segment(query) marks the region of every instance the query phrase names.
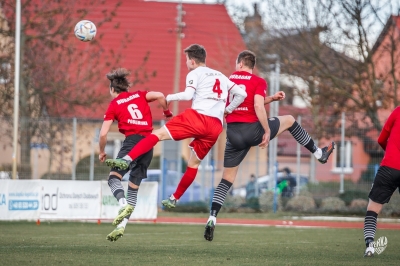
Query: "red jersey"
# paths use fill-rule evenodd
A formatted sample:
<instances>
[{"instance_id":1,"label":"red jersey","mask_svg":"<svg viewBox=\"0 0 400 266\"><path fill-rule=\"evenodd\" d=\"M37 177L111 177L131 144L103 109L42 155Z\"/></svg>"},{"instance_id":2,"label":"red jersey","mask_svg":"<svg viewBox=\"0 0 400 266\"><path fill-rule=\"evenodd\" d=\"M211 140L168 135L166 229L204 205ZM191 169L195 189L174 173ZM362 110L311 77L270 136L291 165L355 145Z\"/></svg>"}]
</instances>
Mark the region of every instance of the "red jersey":
<instances>
[{"instance_id":1,"label":"red jersey","mask_svg":"<svg viewBox=\"0 0 400 266\"><path fill-rule=\"evenodd\" d=\"M118 120L118 125L119 131L126 136L134 134L138 134L146 136L150 134L153 130L152 121L152 117L150 107L146 98L147 91L137 91L135 92L122 92L115 98L111 101L107 110L104 116L104 120Z\"/></svg>"},{"instance_id":2,"label":"red jersey","mask_svg":"<svg viewBox=\"0 0 400 266\"><path fill-rule=\"evenodd\" d=\"M383 128L378 139L378 142L383 149L385 150L385 154L380 166L385 166L400 170L400 165L399 161L400 155L400 107L396 107L390 115Z\"/></svg>"},{"instance_id":3,"label":"red jersey","mask_svg":"<svg viewBox=\"0 0 400 266\"><path fill-rule=\"evenodd\" d=\"M230 114L226 116L226 123L241 122L246 122L248 123L257 122L258 120L254 107L254 97L256 94L260 95L265 98L267 93L267 84L265 80L257 76L245 71L236 71L228 78L232 81L238 85L246 91L247 96L243 102ZM227 102L227 107L232 100L230 95Z\"/></svg>"}]
</instances>

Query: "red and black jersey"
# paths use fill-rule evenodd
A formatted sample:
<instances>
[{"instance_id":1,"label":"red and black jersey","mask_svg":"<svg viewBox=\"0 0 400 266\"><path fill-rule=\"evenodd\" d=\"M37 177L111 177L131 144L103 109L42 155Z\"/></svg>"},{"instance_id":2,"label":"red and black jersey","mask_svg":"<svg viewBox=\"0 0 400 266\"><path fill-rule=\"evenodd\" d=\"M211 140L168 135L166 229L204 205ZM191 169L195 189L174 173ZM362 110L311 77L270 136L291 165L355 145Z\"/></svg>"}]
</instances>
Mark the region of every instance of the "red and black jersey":
<instances>
[{"instance_id":1,"label":"red and black jersey","mask_svg":"<svg viewBox=\"0 0 400 266\"><path fill-rule=\"evenodd\" d=\"M230 114L226 116L226 123L241 122L249 122L247 123L257 122L258 120L254 107L254 97L256 94L260 95L265 98L267 93L267 84L265 80L255 75L245 71L236 71L228 78L232 81L245 90L247 94L247 96L243 102ZM232 100L230 95L227 102L227 107Z\"/></svg>"},{"instance_id":2,"label":"red and black jersey","mask_svg":"<svg viewBox=\"0 0 400 266\"><path fill-rule=\"evenodd\" d=\"M400 156L400 107L396 107L390 115L383 128L378 139L378 142L383 149L385 150L385 154L383 159L380 166L387 166L395 169L400 170L400 164L399 160Z\"/></svg>"},{"instance_id":3,"label":"red and black jersey","mask_svg":"<svg viewBox=\"0 0 400 266\"><path fill-rule=\"evenodd\" d=\"M153 130L152 121L152 117L150 107L146 98L147 91L137 91L135 92L122 92L115 98L111 101L107 110L104 116L104 120L118 120L118 125L119 131L126 136L134 134L138 134L146 136L150 134Z\"/></svg>"}]
</instances>

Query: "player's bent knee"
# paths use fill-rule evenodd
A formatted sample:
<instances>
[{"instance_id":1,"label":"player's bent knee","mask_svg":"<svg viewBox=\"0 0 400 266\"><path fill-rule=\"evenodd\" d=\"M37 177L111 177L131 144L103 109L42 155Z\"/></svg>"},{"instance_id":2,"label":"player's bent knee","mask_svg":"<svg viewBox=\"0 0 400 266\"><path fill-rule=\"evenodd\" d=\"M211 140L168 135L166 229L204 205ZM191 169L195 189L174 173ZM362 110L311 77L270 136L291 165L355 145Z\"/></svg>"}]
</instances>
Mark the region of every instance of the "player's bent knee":
<instances>
[{"instance_id":1,"label":"player's bent knee","mask_svg":"<svg viewBox=\"0 0 400 266\"><path fill-rule=\"evenodd\" d=\"M160 141L165 140L170 140L171 138L168 133L166 129L163 127L162 127L158 129L153 131L152 134L156 136L157 136Z\"/></svg>"},{"instance_id":2,"label":"player's bent knee","mask_svg":"<svg viewBox=\"0 0 400 266\"><path fill-rule=\"evenodd\" d=\"M291 115L285 115L286 122L289 124L291 125L289 126L294 125L292 124L296 121L295 118Z\"/></svg>"},{"instance_id":3,"label":"player's bent knee","mask_svg":"<svg viewBox=\"0 0 400 266\"><path fill-rule=\"evenodd\" d=\"M134 176L130 175L129 178L129 182L128 184L131 188L136 189L139 187L142 181L142 178L138 177L139 176Z\"/></svg>"},{"instance_id":4,"label":"player's bent knee","mask_svg":"<svg viewBox=\"0 0 400 266\"><path fill-rule=\"evenodd\" d=\"M285 129L285 130L293 125L296 120L295 119L292 115L286 115L284 116L280 116L278 117L280 122L280 126Z\"/></svg>"},{"instance_id":5,"label":"player's bent knee","mask_svg":"<svg viewBox=\"0 0 400 266\"><path fill-rule=\"evenodd\" d=\"M128 182L129 187L131 187L133 189L139 189L139 187L142 179L137 179L139 180L133 180L133 182L131 181ZM136 184L137 183L138 183L140 184Z\"/></svg>"},{"instance_id":6,"label":"player's bent knee","mask_svg":"<svg viewBox=\"0 0 400 266\"><path fill-rule=\"evenodd\" d=\"M373 201L374 200L369 199L369 202L367 207L367 211L373 211L379 214L382 209L383 205L383 204Z\"/></svg>"},{"instance_id":7,"label":"player's bent knee","mask_svg":"<svg viewBox=\"0 0 400 266\"><path fill-rule=\"evenodd\" d=\"M111 171L113 172L110 172L108 180L112 179L113 178L117 178L121 180L122 179L122 175L117 172Z\"/></svg>"}]
</instances>

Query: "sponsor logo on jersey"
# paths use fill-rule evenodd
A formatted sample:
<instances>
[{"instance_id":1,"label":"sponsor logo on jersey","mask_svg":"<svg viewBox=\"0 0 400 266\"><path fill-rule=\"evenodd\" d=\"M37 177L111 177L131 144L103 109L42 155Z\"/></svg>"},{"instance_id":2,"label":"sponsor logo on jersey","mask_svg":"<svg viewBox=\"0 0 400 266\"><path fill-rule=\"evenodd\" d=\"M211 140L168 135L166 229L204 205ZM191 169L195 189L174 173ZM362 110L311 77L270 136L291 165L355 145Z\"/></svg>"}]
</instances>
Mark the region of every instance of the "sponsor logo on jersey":
<instances>
[{"instance_id":1,"label":"sponsor logo on jersey","mask_svg":"<svg viewBox=\"0 0 400 266\"><path fill-rule=\"evenodd\" d=\"M237 111L248 111L248 108L246 107L238 107L234 110Z\"/></svg>"},{"instance_id":2,"label":"sponsor logo on jersey","mask_svg":"<svg viewBox=\"0 0 400 266\"><path fill-rule=\"evenodd\" d=\"M190 79L189 84L193 84L193 80L191 80Z\"/></svg>"},{"instance_id":3,"label":"sponsor logo on jersey","mask_svg":"<svg viewBox=\"0 0 400 266\"><path fill-rule=\"evenodd\" d=\"M206 76L221 76L222 74L218 72L214 72L216 73L205 73Z\"/></svg>"},{"instance_id":4,"label":"sponsor logo on jersey","mask_svg":"<svg viewBox=\"0 0 400 266\"><path fill-rule=\"evenodd\" d=\"M211 97L207 97L206 99L214 100L217 101L221 101L225 103L226 101L226 99L217 98Z\"/></svg>"},{"instance_id":5,"label":"sponsor logo on jersey","mask_svg":"<svg viewBox=\"0 0 400 266\"><path fill-rule=\"evenodd\" d=\"M128 102L141 96L137 95L139 94L134 94L130 96L129 97L118 100L117 99L117 103L118 105L124 103Z\"/></svg>"},{"instance_id":6,"label":"sponsor logo on jersey","mask_svg":"<svg viewBox=\"0 0 400 266\"><path fill-rule=\"evenodd\" d=\"M148 125L148 122L146 121L141 121L130 119L129 118L127 122L130 124L141 125Z\"/></svg>"},{"instance_id":7,"label":"sponsor logo on jersey","mask_svg":"<svg viewBox=\"0 0 400 266\"><path fill-rule=\"evenodd\" d=\"M229 79L241 79L250 80L252 76L248 75L238 75L234 74L230 76Z\"/></svg>"}]
</instances>

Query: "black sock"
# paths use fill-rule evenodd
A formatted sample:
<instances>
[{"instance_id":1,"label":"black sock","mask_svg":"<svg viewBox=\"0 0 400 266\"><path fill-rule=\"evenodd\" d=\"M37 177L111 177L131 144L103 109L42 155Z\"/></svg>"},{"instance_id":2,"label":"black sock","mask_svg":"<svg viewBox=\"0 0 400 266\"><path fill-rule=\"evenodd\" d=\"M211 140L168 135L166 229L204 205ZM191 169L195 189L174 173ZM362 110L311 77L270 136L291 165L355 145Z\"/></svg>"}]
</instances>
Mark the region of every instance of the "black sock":
<instances>
[{"instance_id":1,"label":"black sock","mask_svg":"<svg viewBox=\"0 0 400 266\"><path fill-rule=\"evenodd\" d=\"M364 222L364 236L366 247L368 247L370 243L374 241L375 234L376 232L377 222L377 218L378 214L376 212L372 211L367 211L366 214Z\"/></svg>"},{"instance_id":2,"label":"black sock","mask_svg":"<svg viewBox=\"0 0 400 266\"><path fill-rule=\"evenodd\" d=\"M313 140L305 130L295 121L293 124L288 130L292 135L297 142L306 148L312 153L313 153L319 148L317 147L316 147L314 142Z\"/></svg>"},{"instance_id":3,"label":"black sock","mask_svg":"<svg viewBox=\"0 0 400 266\"><path fill-rule=\"evenodd\" d=\"M211 208L210 215L216 217L217 217L218 213L220 210L222 206L227 195L228 191L232 185L232 183L224 179L223 178L217 187L214 193Z\"/></svg>"}]
</instances>

